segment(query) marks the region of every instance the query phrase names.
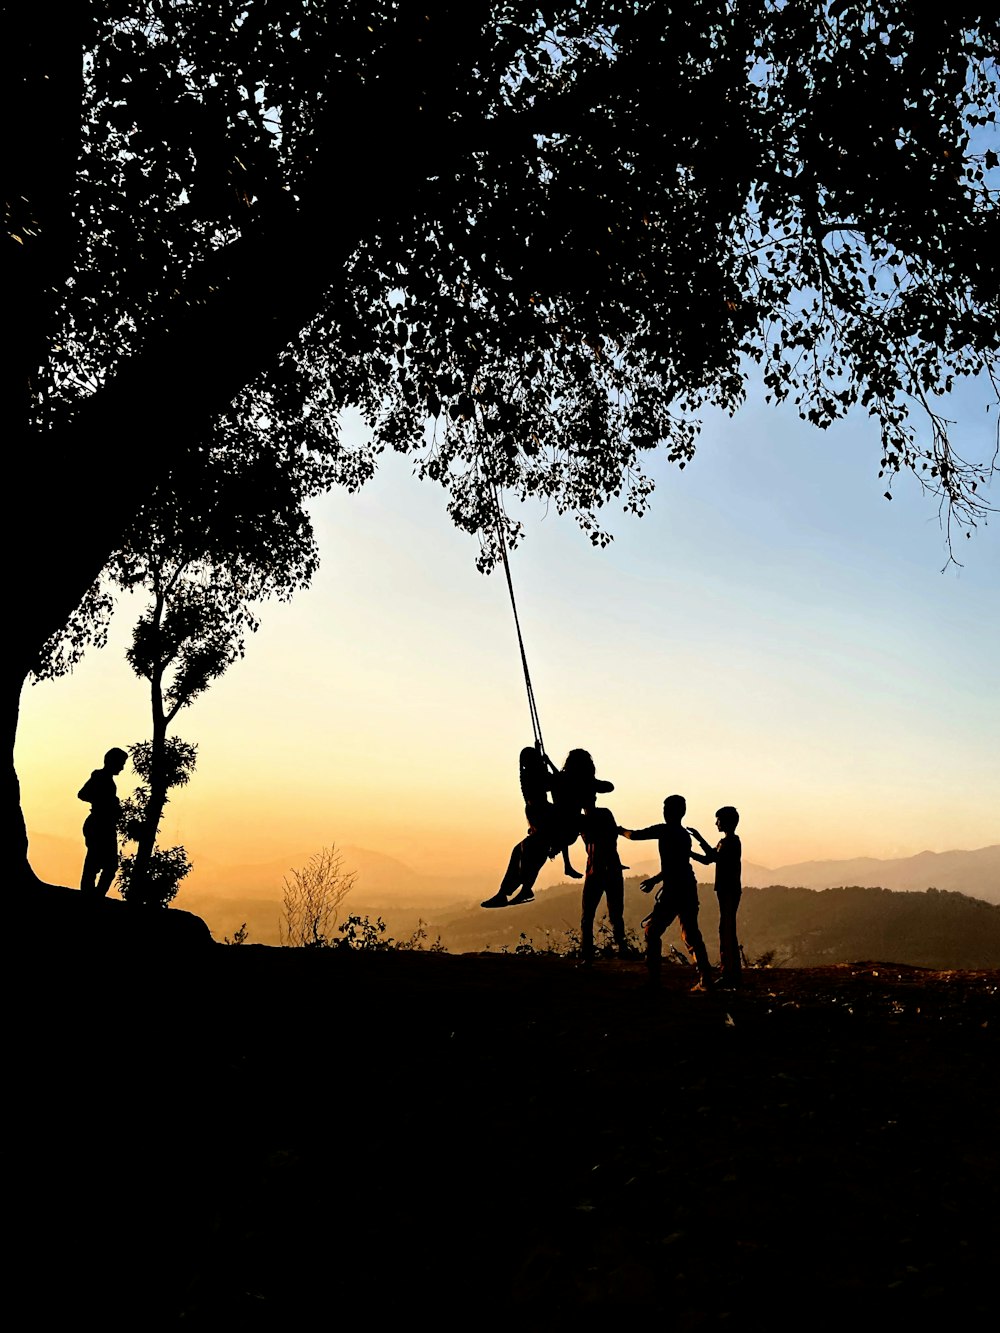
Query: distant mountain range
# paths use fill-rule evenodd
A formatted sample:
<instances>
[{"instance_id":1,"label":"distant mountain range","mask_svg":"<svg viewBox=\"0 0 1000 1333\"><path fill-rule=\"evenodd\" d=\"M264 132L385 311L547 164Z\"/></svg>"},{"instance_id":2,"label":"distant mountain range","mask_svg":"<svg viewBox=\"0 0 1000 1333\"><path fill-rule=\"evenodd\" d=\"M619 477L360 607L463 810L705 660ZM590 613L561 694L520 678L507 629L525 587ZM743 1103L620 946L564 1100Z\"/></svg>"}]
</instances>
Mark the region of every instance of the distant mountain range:
<instances>
[{"instance_id":1,"label":"distant mountain range","mask_svg":"<svg viewBox=\"0 0 1000 1333\"><path fill-rule=\"evenodd\" d=\"M309 852L280 860L227 867L199 858L177 904L205 919L219 941L245 923L254 942L272 944L279 943L279 924L283 918L283 881L309 861ZM337 848L342 853L344 871L355 873L355 884L340 913L341 921L350 912L374 918L394 908L396 916L413 923L434 910L477 902L495 890L492 876L478 875L429 877L420 874L396 859L370 850L347 845Z\"/></svg>"},{"instance_id":2,"label":"distant mountain range","mask_svg":"<svg viewBox=\"0 0 1000 1333\"><path fill-rule=\"evenodd\" d=\"M877 887L839 887L817 890L800 887L767 886L746 888L738 915L739 938L750 963L767 958L775 966L813 967L865 959L944 969L1000 968L1000 906L958 892L939 890L900 892ZM424 947L438 938L450 953L567 950L574 947L579 927L581 897L579 887L562 885L538 893L531 904L495 912L469 906L459 911L429 912L424 920ZM639 892L639 879L630 877L625 886L625 922L637 947L641 947L641 918L650 910L650 899ZM699 895L701 928L713 961L718 955L718 904L710 887L703 885ZM387 923L397 939L408 939L415 923L403 913L388 912ZM666 947L681 945L678 928L674 924L665 936ZM600 942L604 909L598 909L597 934ZM684 961L683 951L671 955Z\"/></svg>"},{"instance_id":3,"label":"distant mountain range","mask_svg":"<svg viewBox=\"0 0 1000 1333\"><path fill-rule=\"evenodd\" d=\"M1000 844L969 851L956 850L940 853L926 851L910 857L897 859L856 858L847 860L810 861L780 866L772 869L752 864L744 864L743 881L746 886L763 887L776 884L817 889L847 886L880 887L893 890L912 891L935 887L941 890L956 891L1000 905Z\"/></svg>"},{"instance_id":4,"label":"distant mountain range","mask_svg":"<svg viewBox=\"0 0 1000 1333\"><path fill-rule=\"evenodd\" d=\"M176 905L203 918L219 942L246 923L253 942L278 944L284 880L308 862L311 852L301 851L279 859L243 864L222 864L193 852L194 868L182 886ZM461 876L424 876L392 857L368 849L347 845L337 848L342 853L344 870L354 872L357 880L344 910L374 917L392 907L410 921L449 905L459 907L478 902L497 888L492 874L472 874ZM76 886L82 859L82 841L41 833L30 833L30 847L33 869L46 882Z\"/></svg>"},{"instance_id":5,"label":"distant mountain range","mask_svg":"<svg viewBox=\"0 0 1000 1333\"><path fill-rule=\"evenodd\" d=\"M775 885L819 889L853 886L915 891L935 887L1000 905L1000 844L972 851L925 852L912 857L890 860L863 858L798 863L771 869L753 864L744 865L744 883L748 888ZM373 917L383 915L397 936L409 934L420 918L435 924L451 918L450 907L461 911L474 907L476 916L490 916L479 912L478 902L495 891L495 876L478 875L435 877L421 875L394 858L362 848L343 847L344 866L357 872L357 882L343 910ZM283 881L291 866L305 865L307 854L281 861L224 867L200 861L183 891L183 907L205 918L218 940L246 921L254 941L277 944ZM653 873L654 864L632 864L632 874ZM566 886L573 891L566 904L572 919L578 886ZM709 879L711 871L700 872Z\"/></svg>"},{"instance_id":6,"label":"distant mountain range","mask_svg":"<svg viewBox=\"0 0 1000 1333\"><path fill-rule=\"evenodd\" d=\"M924 852L907 858L889 859L863 858L801 862L770 868L745 862L743 882L748 887L784 886L820 889L854 886L914 891L935 887L1000 905L1000 848L1000 844L970 851ZM227 866L194 854L194 871L182 887L177 905L205 918L217 940L247 923L254 941L277 944L284 878L307 863L310 853L300 852L278 860ZM361 847L343 846L344 867L358 876L345 910L398 921L397 934L420 918L440 918L445 907L478 907L479 901L495 891L497 874L472 873L459 876L424 876L395 858ZM43 834L31 834L32 861L38 875L52 883L76 884L81 860L81 845L75 840ZM654 872L655 863L630 861L632 876ZM699 869L700 875L710 879L712 871Z\"/></svg>"}]
</instances>

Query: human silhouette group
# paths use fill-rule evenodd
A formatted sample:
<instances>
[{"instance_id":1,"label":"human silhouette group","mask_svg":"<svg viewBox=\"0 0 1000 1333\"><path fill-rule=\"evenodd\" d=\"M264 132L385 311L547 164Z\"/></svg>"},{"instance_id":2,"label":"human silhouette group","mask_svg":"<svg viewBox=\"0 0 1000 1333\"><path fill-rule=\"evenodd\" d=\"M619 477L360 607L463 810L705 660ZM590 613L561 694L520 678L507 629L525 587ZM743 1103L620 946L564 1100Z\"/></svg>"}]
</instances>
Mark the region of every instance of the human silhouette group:
<instances>
[{"instance_id":1,"label":"human silhouette group","mask_svg":"<svg viewBox=\"0 0 1000 1333\"><path fill-rule=\"evenodd\" d=\"M741 984L741 956L736 925L741 893L741 841L736 831L740 814L731 804L716 810L716 826L722 837L713 848L696 828L685 827L686 798L672 794L664 800L662 822L638 829L620 827L610 809L597 805L598 796L615 790L611 782L598 778L592 756L585 749L571 749L561 770L557 769L538 743L520 752L519 773L528 831L513 848L498 891L481 905L491 909L532 903L536 879L548 859L561 855L566 876L583 880L580 957L585 967L595 960L594 921L602 898L606 903L615 947L621 956L630 955L624 920L624 868L618 853L618 839L657 841L660 872L640 882L640 891L655 894L652 910L643 920L646 964L651 985L659 983L665 931L677 920L684 945L700 972L696 990L711 990L716 980L698 922L698 886L691 860L716 866L715 888L720 910L719 939L721 985L736 989ZM128 760L128 752L116 746L106 752L102 767L94 770L77 794L92 807L83 825L86 850L80 887L87 898L103 898L111 888L119 863L118 830L120 807L115 781ZM572 866L569 849L580 837L586 849L586 869L581 873Z\"/></svg>"},{"instance_id":2,"label":"human silhouette group","mask_svg":"<svg viewBox=\"0 0 1000 1333\"><path fill-rule=\"evenodd\" d=\"M566 875L580 877L570 863L569 849L579 836L585 844L587 861L583 877L580 957L585 967L595 959L594 920L602 897L606 902L614 944L621 957L630 954L624 922L624 868L618 853L618 837L634 841L657 841L661 871L639 883L641 892L655 894L652 910L643 920L647 974L651 986L659 984L665 931L677 920L683 942L700 975L695 991L708 991L717 984L699 924L698 884L691 861L715 865L715 888L720 910L719 939L721 986L732 990L741 987L741 956L737 931L737 914L741 896L741 840L736 831L741 816L730 804L716 810L715 823L721 837L713 847L696 828L684 826L687 809L685 797L674 794L663 800L662 822L642 828L622 828L610 810L597 804L597 795L614 791L613 783L597 778L594 760L586 750L572 750L559 771L538 744L521 750L519 768L529 832L514 848L497 893L480 904L487 909L515 906L533 902L535 882L546 860L561 854Z\"/></svg>"}]
</instances>

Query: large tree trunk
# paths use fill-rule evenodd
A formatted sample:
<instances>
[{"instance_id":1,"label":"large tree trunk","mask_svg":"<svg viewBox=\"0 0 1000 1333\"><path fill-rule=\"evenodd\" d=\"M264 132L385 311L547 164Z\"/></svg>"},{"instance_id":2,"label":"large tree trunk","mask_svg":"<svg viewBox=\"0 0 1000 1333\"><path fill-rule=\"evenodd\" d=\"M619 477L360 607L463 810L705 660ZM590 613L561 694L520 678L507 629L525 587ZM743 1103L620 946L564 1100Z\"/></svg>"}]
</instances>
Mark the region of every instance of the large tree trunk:
<instances>
[{"instance_id":1,"label":"large tree trunk","mask_svg":"<svg viewBox=\"0 0 1000 1333\"><path fill-rule=\"evenodd\" d=\"M34 881L35 877L28 863L28 841L20 800L20 788L13 758L23 677L18 679L17 674L5 669L0 678L0 724L2 728L2 785L0 789L0 830L9 882L13 880L13 888Z\"/></svg>"},{"instance_id":2,"label":"large tree trunk","mask_svg":"<svg viewBox=\"0 0 1000 1333\"><path fill-rule=\"evenodd\" d=\"M24 201L32 218L48 210L27 247L7 241L6 276L11 277L8 328L26 331L0 395L0 422L7 432L24 494L34 504L27 538L9 522L2 526L4 568L18 573L8 599L7 671L0 683L4 777L0 818L17 875L30 878L13 749L21 687L48 639L61 630L114 551L138 505L204 440L212 421L249 384L264 373L336 292L351 252L377 219L406 208L407 184L424 173L441 148L429 129L418 146L397 135L398 110L384 94L375 106L354 107L353 124L364 124L364 132L344 130L346 120L330 127L329 140L316 145L313 204L296 208L289 198L253 233L214 253L195 270L158 326L149 330L141 354L121 364L100 389L81 401L69 424L39 430L37 381L49 358L53 289L71 274L75 255L70 202L79 153L83 54L90 20L83 5L80 14L53 29L43 8L23 10L10 64L26 69L23 97L32 114L20 118L18 134L26 146L17 156L7 197ZM351 207L329 194L335 177L351 183ZM384 146L377 155L369 148L374 137Z\"/></svg>"},{"instance_id":3,"label":"large tree trunk","mask_svg":"<svg viewBox=\"0 0 1000 1333\"><path fill-rule=\"evenodd\" d=\"M29 474L24 490L41 503L26 536L9 522L3 525L4 568L21 572L8 600L8 662L18 665L0 681L0 710L11 725L3 740L10 773L2 794L4 827L24 829L12 756L20 691L46 641L63 627L120 542L124 528L137 507L207 433L213 418L226 409L238 392L270 366L316 312L349 246L320 245L314 228L310 244L297 248L294 258L262 243L236 243L231 256L232 273L200 304L177 310L177 320L151 337L145 353L123 366L113 381L82 405L74 426L24 441L16 456Z\"/></svg>"},{"instance_id":4,"label":"large tree trunk","mask_svg":"<svg viewBox=\"0 0 1000 1333\"><path fill-rule=\"evenodd\" d=\"M73 241L72 198L80 147L83 53L91 20L86 7L78 4L52 23L51 12L40 6L11 7L4 17L4 36L8 68L13 72L17 130L6 142L4 190L5 225L0 244L0 278L3 286L7 343L0 365L0 424L8 447L7 468L23 475L34 452L31 424L38 414L40 369L46 362L59 293L72 266ZM55 621L69 598L56 596L59 609L46 613L47 587L36 588L36 553L46 542L48 489L39 475L40 486L22 482L23 492L38 508L32 513L21 510L21 523L15 523L9 510L3 525L3 557L7 580L4 668L0 678L0 706L3 779L0 791L0 830L14 884L34 880L27 861L27 840L13 755L21 691L33 661L48 635L38 637L39 623Z\"/></svg>"}]
</instances>

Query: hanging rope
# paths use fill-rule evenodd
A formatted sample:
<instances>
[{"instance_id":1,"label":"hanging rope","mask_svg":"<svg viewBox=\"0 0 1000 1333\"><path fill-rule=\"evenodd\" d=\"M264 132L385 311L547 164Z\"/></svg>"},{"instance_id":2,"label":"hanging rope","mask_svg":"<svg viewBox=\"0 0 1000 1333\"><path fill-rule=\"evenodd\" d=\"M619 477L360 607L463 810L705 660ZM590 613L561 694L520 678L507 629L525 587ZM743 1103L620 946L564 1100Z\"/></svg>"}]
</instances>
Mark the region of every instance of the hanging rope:
<instances>
[{"instance_id":1,"label":"hanging rope","mask_svg":"<svg viewBox=\"0 0 1000 1333\"><path fill-rule=\"evenodd\" d=\"M508 559L506 537L503 529L502 512L497 484L491 477L490 484L493 500L495 532L503 563L517 635L521 660L528 700L534 739L540 752L545 753L537 706L532 685L518 613L510 568Z\"/></svg>"}]
</instances>

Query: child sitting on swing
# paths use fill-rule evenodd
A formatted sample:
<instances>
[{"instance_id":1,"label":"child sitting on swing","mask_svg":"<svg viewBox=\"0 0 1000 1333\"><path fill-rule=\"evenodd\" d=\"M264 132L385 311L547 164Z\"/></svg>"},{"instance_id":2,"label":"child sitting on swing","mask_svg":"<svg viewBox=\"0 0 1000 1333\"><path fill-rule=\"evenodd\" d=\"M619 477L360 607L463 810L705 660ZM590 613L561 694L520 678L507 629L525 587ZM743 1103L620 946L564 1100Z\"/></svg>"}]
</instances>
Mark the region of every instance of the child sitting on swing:
<instances>
[{"instance_id":1,"label":"child sitting on swing","mask_svg":"<svg viewBox=\"0 0 1000 1333\"><path fill-rule=\"evenodd\" d=\"M525 747L519 756L520 780L529 827L527 836L513 848L508 866L497 893L481 903L485 909L530 903L534 900L533 886L544 863L561 851L565 874L572 878L583 878L569 860L569 848L578 837L583 808L593 803L596 793L615 790L612 783L597 779L593 759L586 750L571 750L560 772L537 743L534 747Z\"/></svg>"}]
</instances>

